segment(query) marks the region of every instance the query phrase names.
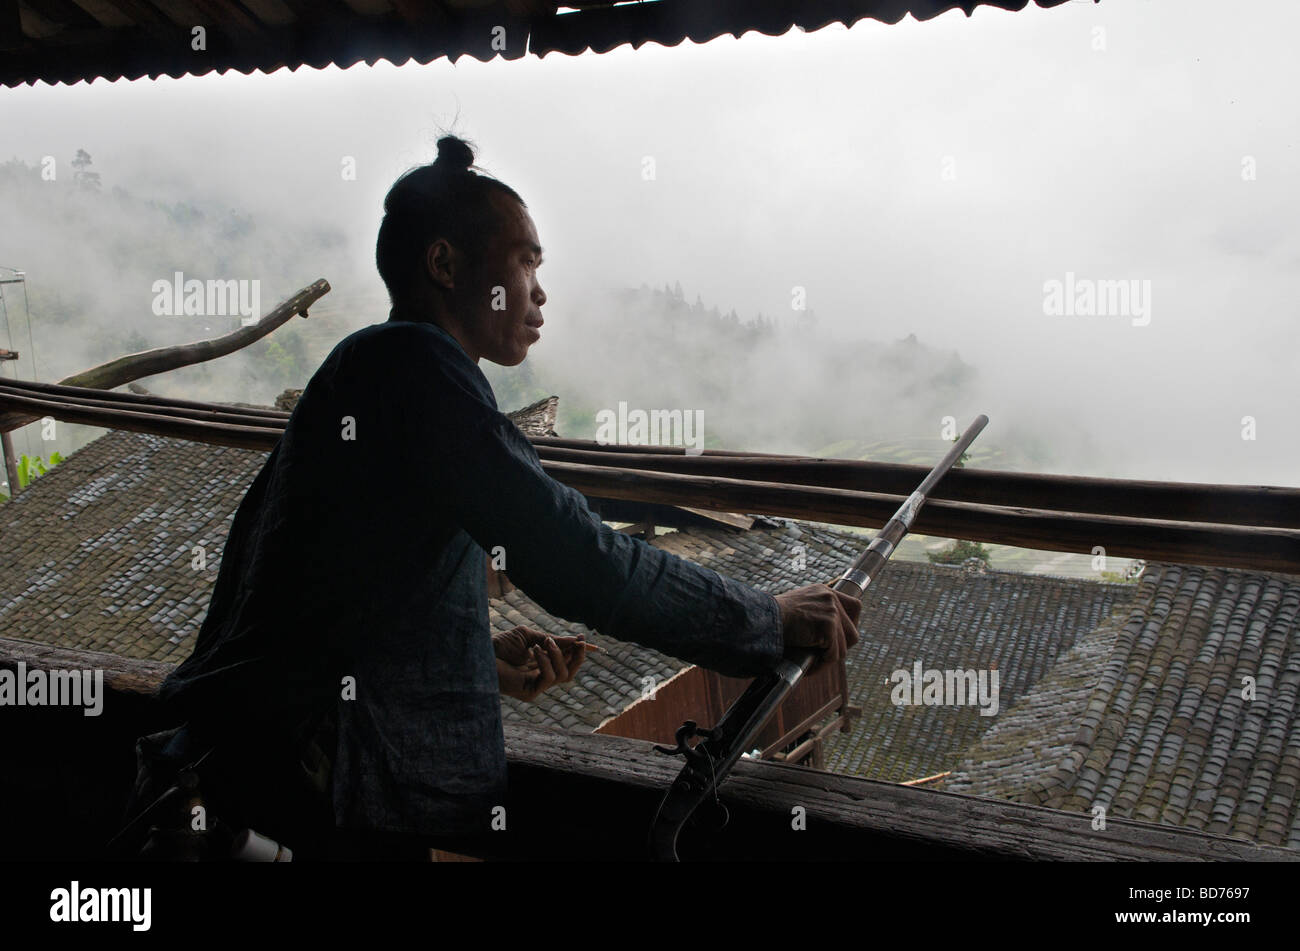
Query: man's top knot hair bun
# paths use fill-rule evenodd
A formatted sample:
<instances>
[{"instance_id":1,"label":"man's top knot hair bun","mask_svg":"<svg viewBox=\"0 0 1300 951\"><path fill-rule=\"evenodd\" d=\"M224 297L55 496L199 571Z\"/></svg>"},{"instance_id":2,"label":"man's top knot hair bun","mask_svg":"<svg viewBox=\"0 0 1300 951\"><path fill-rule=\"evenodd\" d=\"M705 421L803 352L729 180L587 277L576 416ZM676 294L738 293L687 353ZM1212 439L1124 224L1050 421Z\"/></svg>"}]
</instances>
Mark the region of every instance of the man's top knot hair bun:
<instances>
[{"instance_id":1,"label":"man's top knot hair bun","mask_svg":"<svg viewBox=\"0 0 1300 951\"><path fill-rule=\"evenodd\" d=\"M473 170L474 150L470 143L454 135L444 135L437 140L437 160L408 170L393 184L384 199L384 214L376 245L376 264L395 307L404 303L419 303L431 288L426 256L429 246L440 237L449 241L474 259L480 259L492 238L502 230L505 220L492 199L494 195L504 195L526 207L522 199L513 189L488 174Z\"/></svg>"},{"instance_id":2,"label":"man's top knot hair bun","mask_svg":"<svg viewBox=\"0 0 1300 951\"><path fill-rule=\"evenodd\" d=\"M444 167L449 171L467 171L474 162L474 154L469 144L460 138L448 135L439 139L437 144L438 154L436 162L439 167Z\"/></svg>"}]
</instances>

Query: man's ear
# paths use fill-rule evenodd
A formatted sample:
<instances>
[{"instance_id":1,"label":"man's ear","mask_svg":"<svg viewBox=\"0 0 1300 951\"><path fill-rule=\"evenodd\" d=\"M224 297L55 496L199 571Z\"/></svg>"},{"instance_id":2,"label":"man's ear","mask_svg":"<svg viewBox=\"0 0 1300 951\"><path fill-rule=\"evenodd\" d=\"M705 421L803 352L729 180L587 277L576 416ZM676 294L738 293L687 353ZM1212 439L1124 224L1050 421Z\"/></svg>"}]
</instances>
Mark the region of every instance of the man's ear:
<instances>
[{"instance_id":1,"label":"man's ear","mask_svg":"<svg viewBox=\"0 0 1300 951\"><path fill-rule=\"evenodd\" d=\"M426 274L435 285L448 290L454 290L462 269L462 258L460 253L447 239L439 238L426 248Z\"/></svg>"}]
</instances>

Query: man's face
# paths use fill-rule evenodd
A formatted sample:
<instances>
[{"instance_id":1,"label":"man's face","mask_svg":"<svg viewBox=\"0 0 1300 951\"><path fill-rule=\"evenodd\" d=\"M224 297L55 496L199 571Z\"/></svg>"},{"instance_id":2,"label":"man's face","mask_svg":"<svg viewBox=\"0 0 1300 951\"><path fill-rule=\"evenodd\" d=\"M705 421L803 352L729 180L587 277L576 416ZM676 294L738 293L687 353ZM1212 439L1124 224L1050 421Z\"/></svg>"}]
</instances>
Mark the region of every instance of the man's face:
<instances>
[{"instance_id":1,"label":"man's face","mask_svg":"<svg viewBox=\"0 0 1300 951\"><path fill-rule=\"evenodd\" d=\"M547 298L538 281L537 270L541 263L542 251L536 229L527 209L515 199L496 191L490 196L501 222L499 231L486 248L482 263L467 291L468 299L462 298L464 318L462 326L470 343L470 356L481 357L504 366L515 366L523 361L531 345L539 340L543 318L540 310Z\"/></svg>"}]
</instances>

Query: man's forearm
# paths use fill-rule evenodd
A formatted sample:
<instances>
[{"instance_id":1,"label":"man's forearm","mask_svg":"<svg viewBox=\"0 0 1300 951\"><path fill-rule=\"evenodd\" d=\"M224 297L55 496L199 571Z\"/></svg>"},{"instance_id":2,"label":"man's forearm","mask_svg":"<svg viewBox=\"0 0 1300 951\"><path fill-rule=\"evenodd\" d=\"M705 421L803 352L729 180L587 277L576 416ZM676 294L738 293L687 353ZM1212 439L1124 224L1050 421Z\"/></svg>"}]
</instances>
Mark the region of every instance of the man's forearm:
<instances>
[{"instance_id":1,"label":"man's forearm","mask_svg":"<svg viewBox=\"0 0 1300 951\"><path fill-rule=\"evenodd\" d=\"M780 610L773 596L606 528L611 535L617 534L630 545L640 546L635 550L636 565L630 581L608 623L611 634L732 676L754 676L779 661L783 649Z\"/></svg>"}]
</instances>

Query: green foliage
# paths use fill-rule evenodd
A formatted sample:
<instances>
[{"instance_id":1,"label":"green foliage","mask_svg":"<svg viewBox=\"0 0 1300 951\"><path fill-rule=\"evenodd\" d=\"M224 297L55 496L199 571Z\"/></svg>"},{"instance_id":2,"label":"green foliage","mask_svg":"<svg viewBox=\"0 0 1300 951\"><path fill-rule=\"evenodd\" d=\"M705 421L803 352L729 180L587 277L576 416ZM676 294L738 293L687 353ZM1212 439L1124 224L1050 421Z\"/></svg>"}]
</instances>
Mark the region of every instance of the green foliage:
<instances>
[{"instance_id":1,"label":"green foliage","mask_svg":"<svg viewBox=\"0 0 1300 951\"><path fill-rule=\"evenodd\" d=\"M22 454L17 466L18 481L20 490L24 489L37 477L47 473L49 469L63 461L64 457L57 451L52 453L47 462L40 457L30 457L26 454ZM9 497L0 492L0 501L8 501Z\"/></svg>"},{"instance_id":2,"label":"green foliage","mask_svg":"<svg viewBox=\"0 0 1300 951\"><path fill-rule=\"evenodd\" d=\"M1132 584L1136 584L1140 579L1146 566L1146 561L1138 559L1130 563L1123 572L1103 571L1100 574L1102 582Z\"/></svg>"},{"instance_id":3,"label":"green foliage","mask_svg":"<svg viewBox=\"0 0 1300 951\"><path fill-rule=\"evenodd\" d=\"M296 328L284 328L273 337L264 337L245 349L252 378L277 392L289 387L300 387L312 374L304 340Z\"/></svg>"},{"instance_id":4,"label":"green foliage","mask_svg":"<svg viewBox=\"0 0 1300 951\"><path fill-rule=\"evenodd\" d=\"M959 457L957 461L953 464L953 468L963 468L968 460L970 455L969 451L964 451ZM954 436L951 442L955 444L959 441L960 436Z\"/></svg>"},{"instance_id":5,"label":"green foliage","mask_svg":"<svg viewBox=\"0 0 1300 951\"><path fill-rule=\"evenodd\" d=\"M991 551L980 543L957 539L947 548L937 553L928 553L927 557L931 563L940 564L961 564L970 558L977 558L989 566Z\"/></svg>"},{"instance_id":6,"label":"green foliage","mask_svg":"<svg viewBox=\"0 0 1300 951\"><path fill-rule=\"evenodd\" d=\"M62 455L57 451L52 453L47 464L40 456L30 457L25 454L21 456L18 468L20 487L25 489L36 476L47 474L48 470L63 461Z\"/></svg>"}]
</instances>

